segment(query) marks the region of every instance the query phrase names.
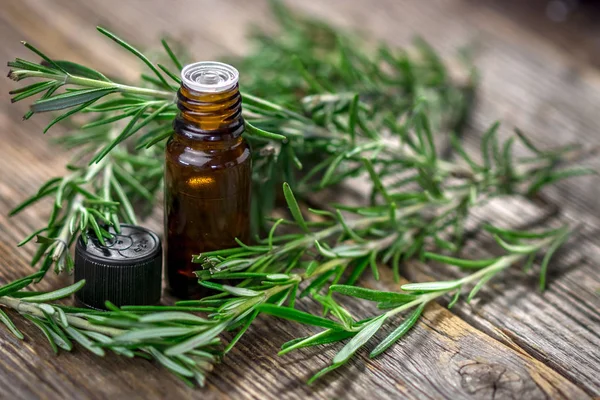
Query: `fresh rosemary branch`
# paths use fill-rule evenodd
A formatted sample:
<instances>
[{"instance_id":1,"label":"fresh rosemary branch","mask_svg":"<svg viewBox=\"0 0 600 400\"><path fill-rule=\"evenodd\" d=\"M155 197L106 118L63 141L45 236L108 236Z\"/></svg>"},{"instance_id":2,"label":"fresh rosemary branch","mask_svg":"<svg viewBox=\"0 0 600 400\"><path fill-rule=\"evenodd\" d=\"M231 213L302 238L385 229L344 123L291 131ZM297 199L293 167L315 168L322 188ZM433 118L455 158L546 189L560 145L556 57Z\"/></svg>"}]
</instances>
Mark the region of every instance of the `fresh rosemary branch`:
<instances>
[{"instance_id":1,"label":"fresh rosemary branch","mask_svg":"<svg viewBox=\"0 0 600 400\"><path fill-rule=\"evenodd\" d=\"M309 381L310 383L327 373L345 364L360 348L366 345L391 318L404 311L415 308L413 312L373 349L370 354L371 358L378 356L406 334L415 324L428 303L442 296L454 292L454 296L448 306L450 308L457 302L463 288L473 285L467 297L468 303L486 283L503 271L515 264L524 260L531 264L537 253L547 247L549 248L542 263L540 275L544 277L549 260L556 249L567 240L569 232L568 227L537 233L514 231L488 227L495 235L496 240L509 254L491 259L472 261L429 253L425 253L425 258L450 264L465 269L478 271L456 280L405 284L401 286L402 292L389 292L367 289L354 286L333 284L329 288L329 293L337 293L376 302L379 309L388 309L382 314L354 322L350 313L346 310L330 296L313 296L319 302L336 316L345 316L340 320L345 328L344 334L340 334L339 329L330 328L308 337L296 339L286 343L282 347L281 355L300 348L336 342L352 337L334 357L331 365L314 375ZM293 319L280 310L270 309L266 312L288 319Z\"/></svg>"},{"instance_id":2,"label":"fresh rosemary branch","mask_svg":"<svg viewBox=\"0 0 600 400\"><path fill-rule=\"evenodd\" d=\"M69 174L63 177L52 178L41 187L38 192L13 210L10 215L16 215L25 208L46 197L55 197L48 225L36 231L20 242L18 246L23 246L35 237L40 245L31 262L33 266L43 257L41 270L45 271L54 263L56 272L72 271L73 261L67 250L80 234L92 230L102 243L112 235L104 228L111 224L118 232L120 225L119 220L135 224L137 220L132 204L144 201L146 205L146 213L150 211L156 197L156 192L161 186L163 171L162 163L155 157L142 158L130 153L124 146L117 146L110 155L99 162L88 167L68 165ZM81 146L84 152L90 151L89 136L110 136L112 131L91 130L90 134L77 136L66 136L60 139L67 146Z\"/></svg>"},{"instance_id":3,"label":"fresh rosemary branch","mask_svg":"<svg viewBox=\"0 0 600 400\"><path fill-rule=\"evenodd\" d=\"M264 304L253 312L244 308L245 314L236 312L236 321L243 326L236 336L235 343L246 330L259 312L263 312L329 328L328 332L315 335L315 344L327 343L345 339L364 330L370 334L361 335L347 345L354 351L343 350L324 373L340 366L379 329L388 318L408 308L422 305L451 291L459 292L463 285L477 283L469 296L469 301L485 283L499 272L527 256L529 264L542 248L549 247L540 269L540 289L544 289L548 263L555 250L567 239L567 228L538 234L505 230L488 226L487 229L496 234L497 241L509 254L501 258L489 260L469 261L424 252L427 247L456 251L463 239L457 234L463 231L464 220L471 205L503 193L497 188L500 178L506 180L506 176L487 169L482 175L461 173L468 183L449 187L439 186L437 199L424 187L414 192L402 191L404 202L397 206L394 200L395 191L387 191L384 184L375 184L387 204L364 207L343 207L344 212L353 212L358 218L346 220L339 207L333 211L309 210L325 219L317 222L306 222L289 186L284 183L284 196L295 221L277 220L267 238L252 246L240 243L241 247L216 251L199 255L195 259L205 269L197 273L204 286L229 293L261 298L260 291L276 283L264 281L268 277L280 279L286 284L284 291L275 300L281 308L287 299L288 305L283 311ZM425 292L421 297L386 293L384 297L406 300L387 313L376 318L355 323L350 314L333 300L332 293L343 287L346 294L352 293L356 298L369 291L353 286L369 266L378 280L378 261L387 262L391 260L396 279L399 279L399 264L419 255L465 268L484 268L474 274L452 282L406 285L401 288L408 291ZM327 322L314 320L305 314L294 311L295 300L308 295L323 305L325 313L331 312L344 327L345 332L339 333L340 327L326 326ZM517 169L522 172L514 182L503 182L502 187L513 192L529 180L525 194L539 185L535 178L543 163L539 160L527 167ZM238 302L217 297L180 304L196 306L211 304L227 309ZM300 229L299 233L275 235L276 228L284 223L294 224ZM236 287L224 287L205 280L242 279ZM443 237L448 228L454 233L455 241L450 241ZM413 325L423 308L419 308L409 320ZM540 239L532 243L522 244L521 239ZM398 332L406 332L410 326L402 325ZM545 168L554 168L553 163L548 163ZM374 172L372 178L377 182L379 178ZM552 175L547 170L543 176ZM475 189L480 194L473 196ZM487 187L479 179L485 180Z\"/></svg>"},{"instance_id":4,"label":"fresh rosemary branch","mask_svg":"<svg viewBox=\"0 0 600 400\"><path fill-rule=\"evenodd\" d=\"M98 72L71 62L52 60L27 42L25 46L44 59L38 64L18 59L8 64L12 69L8 76L17 81L29 78L41 78L46 80L12 91L15 102L44 92L23 119L28 119L35 113L69 109L52 120L44 131L48 131L52 126L78 112L92 113L97 116L81 127L81 131L71 132L55 140L66 148L78 150L73 159L76 164L68 166L70 174L50 179L32 196L12 211L12 216L47 196L54 198L54 205L47 225L33 233L18 245L23 245L36 237L40 245L32 261L32 265L43 259L41 269L45 271L54 263L56 271L72 270L73 262L67 250L79 234L92 230L102 244L110 235L105 227L109 225L119 231L119 220L134 224L139 214L144 215L151 211L158 192L162 188L163 166L162 145L156 145L172 134L171 122L175 115L174 87L168 85L160 90L115 83ZM157 75L161 74L141 53L100 27L100 31L141 58ZM140 136L134 148L123 141L145 128L147 132ZM120 96L97 104L98 100L115 93ZM134 204L145 203L145 210L134 210ZM56 94L57 89L69 85L65 93ZM117 124L128 119L128 123L122 128Z\"/></svg>"},{"instance_id":5,"label":"fresh rosemary branch","mask_svg":"<svg viewBox=\"0 0 600 400\"><path fill-rule=\"evenodd\" d=\"M178 309L173 307L156 307L161 312L153 313L153 307L149 307L141 312L121 310L109 303L107 305L111 311L106 312L70 307L51 302L68 297L84 285L86 281L80 281L70 286L48 293L25 292L20 289L40 278L44 273L39 271L34 274L4 286L0 287L0 305L13 309L37 327L46 338L55 353L61 350L72 351L74 342L96 355L103 357L107 349L120 356L132 358L137 356L155 360L193 387L192 380L202 386L206 375L218 357L217 347L220 343L218 338L219 328L218 321L210 321L187 312L171 311ZM202 346L202 350L192 349L178 352L175 356L165 354L166 350L176 347L190 336L203 333L210 337ZM0 309L0 319L17 338L24 339L23 335L10 319L9 315ZM189 311L206 311L200 308L190 308Z\"/></svg>"},{"instance_id":6,"label":"fresh rosemary branch","mask_svg":"<svg viewBox=\"0 0 600 400\"><path fill-rule=\"evenodd\" d=\"M467 260L425 252L425 258L476 271L457 280L406 284L401 286L402 292L385 292L353 286L354 282L338 283L341 277L340 268L348 265L348 260L343 258L333 258L318 264L308 263L304 273L292 273L290 269L279 272L260 271L250 268L243 272L218 272L211 274L200 272L201 277L209 276L215 279L241 280L242 284L235 286L224 285L203 281L203 285L222 293L197 301L182 301L178 305L213 307L211 316L229 329L240 328L225 350L230 350L246 331L258 314L262 313L326 329L309 337L295 339L283 345L281 355L300 348L338 342L351 338L334 358L332 364L315 375L309 383L344 364L382 328L393 316L415 307L415 311L371 352L371 358L379 355L408 332L418 319L426 304L435 299L450 293L456 293L448 307L455 305L463 288L473 285L467 297L467 301L471 300L485 283L516 263L527 260L526 264L530 266L536 255L545 248L549 248L540 267L541 282L545 282L545 275L548 263L554 252L568 237L569 231L568 227L542 232L521 232L486 226L501 247L507 251L506 255L484 260ZM332 298L334 293L377 302L378 308L388 310L379 315L356 321L352 314ZM300 297L308 293L336 319L332 320L294 309L298 292ZM334 279L329 284L326 296L318 293L332 275ZM193 338L176 350L187 349L199 342ZM240 266L230 262L230 271Z\"/></svg>"}]
</instances>

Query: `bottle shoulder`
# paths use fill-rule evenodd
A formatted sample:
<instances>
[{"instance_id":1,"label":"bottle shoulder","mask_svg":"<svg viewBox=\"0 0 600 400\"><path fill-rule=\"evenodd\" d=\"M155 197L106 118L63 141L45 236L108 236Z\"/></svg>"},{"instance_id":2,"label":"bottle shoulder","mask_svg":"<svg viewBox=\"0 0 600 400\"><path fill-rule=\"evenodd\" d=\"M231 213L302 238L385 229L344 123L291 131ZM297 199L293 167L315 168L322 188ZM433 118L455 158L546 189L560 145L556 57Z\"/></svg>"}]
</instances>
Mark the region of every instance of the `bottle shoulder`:
<instances>
[{"instance_id":1,"label":"bottle shoulder","mask_svg":"<svg viewBox=\"0 0 600 400\"><path fill-rule=\"evenodd\" d=\"M251 149L247 141L242 137L236 139L235 143L218 143L179 141L175 138L171 138L167 143L165 153L167 164L177 165L183 168L187 167L197 169L223 169L250 162L251 156Z\"/></svg>"}]
</instances>

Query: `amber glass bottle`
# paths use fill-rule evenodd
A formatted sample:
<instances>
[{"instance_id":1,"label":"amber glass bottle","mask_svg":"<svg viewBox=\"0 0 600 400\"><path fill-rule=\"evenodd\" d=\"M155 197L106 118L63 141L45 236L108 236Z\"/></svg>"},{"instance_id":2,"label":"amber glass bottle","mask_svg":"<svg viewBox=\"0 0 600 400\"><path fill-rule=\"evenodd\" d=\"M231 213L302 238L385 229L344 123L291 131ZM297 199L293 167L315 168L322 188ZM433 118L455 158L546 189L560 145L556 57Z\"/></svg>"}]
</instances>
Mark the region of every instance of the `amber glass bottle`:
<instances>
[{"instance_id":1,"label":"amber glass bottle","mask_svg":"<svg viewBox=\"0 0 600 400\"><path fill-rule=\"evenodd\" d=\"M166 145L165 188L165 257L167 278L173 294L182 298L193 298L203 294L194 272L201 267L191 262L193 254L236 246L235 237L247 243L249 231L251 172L250 148L242 136L244 124L241 114L241 97L238 86L238 71L227 64L212 62L201 62L186 66L182 72L182 84L178 94L178 107L180 111L174 122L174 134Z\"/></svg>"}]
</instances>

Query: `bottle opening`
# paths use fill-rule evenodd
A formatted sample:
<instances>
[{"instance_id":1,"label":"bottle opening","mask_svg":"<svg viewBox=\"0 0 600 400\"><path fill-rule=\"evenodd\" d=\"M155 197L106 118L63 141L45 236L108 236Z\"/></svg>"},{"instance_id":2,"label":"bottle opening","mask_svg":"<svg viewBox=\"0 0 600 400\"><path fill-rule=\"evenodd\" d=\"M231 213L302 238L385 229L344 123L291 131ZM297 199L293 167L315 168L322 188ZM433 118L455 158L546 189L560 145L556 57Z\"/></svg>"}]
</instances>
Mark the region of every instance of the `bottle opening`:
<instances>
[{"instance_id":1,"label":"bottle opening","mask_svg":"<svg viewBox=\"0 0 600 400\"><path fill-rule=\"evenodd\" d=\"M238 83L239 77L239 72L232 66L224 63L211 61L205 61L186 65L181 72L182 82L187 88L195 91L207 93L217 93L226 91L232 88Z\"/></svg>"}]
</instances>

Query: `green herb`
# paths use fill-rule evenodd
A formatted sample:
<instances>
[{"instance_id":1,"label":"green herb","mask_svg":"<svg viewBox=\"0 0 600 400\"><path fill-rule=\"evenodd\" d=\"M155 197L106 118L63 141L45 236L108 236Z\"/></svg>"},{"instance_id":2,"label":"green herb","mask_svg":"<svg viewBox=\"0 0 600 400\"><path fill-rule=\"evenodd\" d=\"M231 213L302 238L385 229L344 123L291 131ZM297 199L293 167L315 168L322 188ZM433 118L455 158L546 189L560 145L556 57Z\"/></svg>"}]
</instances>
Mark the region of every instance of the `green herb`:
<instances>
[{"instance_id":1,"label":"green herb","mask_svg":"<svg viewBox=\"0 0 600 400\"><path fill-rule=\"evenodd\" d=\"M534 255L547 247L554 248L557 243L563 243L569 231L565 226L557 231L552 231L534 241L528 242L529 254L520 252L498 257L490 264L474 273L453 281L445 281L407 284L400 286L404 292L396 293L360 288L332 285L330 289L351 296L378 302L397 299L398 305L382 314L355 322L350 325L326 326L328 329L312 336L313 341L303 338L300 346L282 347L287 353L290 347L298 348L342 341L349 337L353 337L336 355L332 361L332 365L320 371L308 381L311 382L329 372L344 365L361 347L371 342L378 331L394 316L411 308L416 308L397 328L381 341L371 352L371 358L379 355L407 333L415 324L422 313L426 304L455 290L460 293L461 289L470 285L474 284L468 296L468 300L472 299L483 284L513 265L523 260L532 254ZM298 322L305 323L311 319L307 315L303 321L288 315L288 308L280 306L281 313L274 307L269 308L269 313ZM332 333L336 330L345 329L349 335L340 335L331 341L316 340ZM470 269L470 263L466 260L456 260L453 264L459 264L463 261ZM438 259L437 255L429 254L429 258ZM342 309L342 304L334 303L336 307ZM544 275L546 271L542 270L540 276ZM312 325L325 326L312 323L307 323Z\"/></svg>"},{"instance_id":2,"label":"green herb","mask_svg":"<svg viewBox=\"0 0 600 400\"><path fill-rule=\"evenodd\" d=\"M0 299L0 304L13 309L29 320L41 330L55 352L60 348L67 351L72 349L71 339L96 355L101 356L105 355L105 349L126 357L143 356L155 359L179 375L194 378L199 382L203 382L204 377L218 357L217 347L219 340L211 335L211 339L203 343L203 351L190 349L180 353L178 358L168 355L167 351L185 341L190 335L202 331L209 331L216 322L204 320L187 313L175 314L171 312L149 312L141 314L122 311L118 309L107 312L99 312L86 309L71 310L67 307L56 304L42 303L42 301L51 301L69 296L82 287L85 282L81 281L73 285L53 292L21 298L18 290L11 291ZM16 328L7 314L0 310L0 320L21 340L23 336Z\"/></svg>"}]
</instances>

